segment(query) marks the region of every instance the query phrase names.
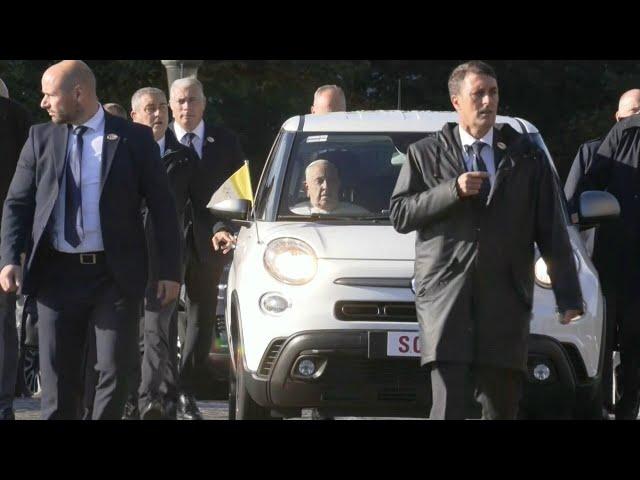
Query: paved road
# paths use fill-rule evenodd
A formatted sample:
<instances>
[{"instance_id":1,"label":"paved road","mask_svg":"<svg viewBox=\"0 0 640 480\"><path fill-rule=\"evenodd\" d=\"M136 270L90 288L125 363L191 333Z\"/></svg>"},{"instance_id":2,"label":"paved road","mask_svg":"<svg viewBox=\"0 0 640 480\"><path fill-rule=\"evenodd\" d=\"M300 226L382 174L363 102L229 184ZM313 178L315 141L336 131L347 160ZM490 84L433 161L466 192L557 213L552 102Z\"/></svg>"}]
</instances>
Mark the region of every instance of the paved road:
<instances>
[{"instance_id":1,"label":"paved road","mask_svg":"<svg viewBox=\"0 0 640 480\"><path fill-rule=\"evenodd\" d=\"M19 398L14 401L14 407L17 420L40 420L40 400L36 398ZM206 420L228 420L228 401L198 401L197 404ZM296 420L311 420L311 410L303 410L303 415ZM338 419L371 419L363 417L341 417Z\"/></svg>"},{"instance_id":2,"label":"paved road","mask_svg":"<svg viewBox=\"0 0 640 480\"><path fill-rule=\"evenodd\" d=\"M40 400L33 398L19 398L14 401L14 407L17 420L40 420ZM228 401L198 401L197 404L206 420L228 420ZM302 419L311 419L310 411L303 411Z\"/></svg>"},{"instance_id":3,"label":"paved road","mask_svg":"<svg viewBox=\"0 0 640 480\"><path fill-rule=\"evenodd\" d=\"M21 420L40 420L40 400L32 398L19 398L14 401L14 407L16 414L16 419ZM219 401L198 401L197 404L206 420L228 420L228 401L217 400ZM311 410L303 410L303 416L296 420L311 420ZM369 420L374 418L366 417L339 417L339 419L350 420L362 419ZM613 421L613 415L608 418Z\"/></svg>"}]
</instances>

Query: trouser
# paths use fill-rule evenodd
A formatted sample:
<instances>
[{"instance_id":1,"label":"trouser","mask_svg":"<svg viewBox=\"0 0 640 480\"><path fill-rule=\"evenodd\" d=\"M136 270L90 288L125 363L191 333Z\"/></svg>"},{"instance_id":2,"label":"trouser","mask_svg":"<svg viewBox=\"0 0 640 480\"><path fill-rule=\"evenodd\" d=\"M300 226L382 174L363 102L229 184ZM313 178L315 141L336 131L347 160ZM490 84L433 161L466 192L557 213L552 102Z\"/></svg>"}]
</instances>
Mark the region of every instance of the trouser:
<instances>
[{"instance_id":1,"label":"trouser","mask_svg":"<svg viewBox=\"0 0 640 480\"><path fill-rule=\"evenodd\" d=\"M0 287L0 412L8 408L12 408L15 393L18 362L18 342L15 311L16 307L16 297L15 293L5 293Z\"/></svg>"},{"instance_id":2,"label":"trouser","mask_svg":"<svg viewBox=\"0 0 640 480\"><path fill-rule=\"evenodd\" d=\"M188 394L194 394L197 384L198 373L205 363L212 345L216 311L219 281L224 267L224 257L220 254L216 254L212 262L199 262L192 252L187 263L185 278L185 284L187 296L187 323L185 339L181 349L180 376L179 384L182 391Z\"/></svg>"},{"instance_id":3,"label":"trouser","mask_svg":"<svg viewBox=\"0 0 640 480\"><path fill-rule=\"evenodd\" d=\"M472 394L482 407L482 418L489 420L512 420L517 418L518 407L522 394L523 373L519 370L473 365L462 363L437 362L430 365L430 370L433 402L430 414L430 419L447 420L459 420L467 418L467 410L468 400Z\"/></svg>"},{"instance_id":4,"label":"trouser","mask_svg":"<svg viewBox=\"0 0 640 480\"><path fill-rule=\"evenodd\" d=\"M86 343L89 329L93 329L95 334L96 369L98 373L91 419L121 419L126 398L128 375L135 357L138 324L136 315L139 300L124 295L115 283L107 270L103 254L97 255L95 264L80 264L80 255L51 252L43 262L38 291L36 296L38 309L40 361L42 380L42 392L41 410L43 419L77 419L82 417L83 411L82 395L86 366Z\"/></svg>"},{"instance_id":5,"label":"trouser","mask_svg":"<svg viewBox=\"0 0 640 480\"><path fill-rule=\"evenodd\" d=\"M157 287L157 282L152 282L147 290L143 330L144 349L141 366L141 380L139 390L139 397L140 409L153 399L158 399L162 396L175 402L177 395L175 364L175 342L171 345L172 337L172 323L177 323L177 301L172 302L166 306L162 307L156 297Z\"/></svg>"},{"instance_id":6,"label":"trouser","mask_svg":"<svg viewBox=\"0 0 640 480\"><path fill-rule=\"evenodd\" d=\"M638 324L638 309L640 305L640 299L635 299L626 303L624 307L619 306L623 313L618 318L618 334L620 353L620 364L621 374L619 378L621 395L615 407L616 419L633 419L637 417L640 404L640 328Z\"/></svg>"}]
</instances>

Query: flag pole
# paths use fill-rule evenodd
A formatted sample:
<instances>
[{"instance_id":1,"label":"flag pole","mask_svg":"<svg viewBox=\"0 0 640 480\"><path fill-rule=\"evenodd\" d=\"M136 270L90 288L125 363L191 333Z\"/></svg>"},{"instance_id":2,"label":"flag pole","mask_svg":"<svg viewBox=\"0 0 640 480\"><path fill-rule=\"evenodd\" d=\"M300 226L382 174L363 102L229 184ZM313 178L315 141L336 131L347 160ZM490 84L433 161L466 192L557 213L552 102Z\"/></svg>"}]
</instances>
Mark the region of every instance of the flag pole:
<instances>
[{"instance_id":1,"label":"flag pole","mask_svg":"<svg viewBox=\"0 0 640 480\"><path fill-rule=\"evenodd\" d=\"M256 234L256 240L259 245L261 243L258 229L258 223L257 219L255 215L254 204L254 195L253 188L251 182L251 173L249 160L245 158L244 163L246 165L249 176L249 184L251 192L251 205L250 218L252 218L255 224Z\"/></svg>"}]
</instances>

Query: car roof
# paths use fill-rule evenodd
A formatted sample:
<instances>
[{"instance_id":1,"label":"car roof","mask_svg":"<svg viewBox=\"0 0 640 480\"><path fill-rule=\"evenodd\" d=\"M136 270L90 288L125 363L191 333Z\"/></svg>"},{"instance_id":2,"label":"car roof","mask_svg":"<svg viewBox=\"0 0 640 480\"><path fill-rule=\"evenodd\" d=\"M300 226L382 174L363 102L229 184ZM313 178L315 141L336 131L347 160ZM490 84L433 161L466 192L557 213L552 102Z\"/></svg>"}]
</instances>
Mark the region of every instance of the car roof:
<instances>
[{"instance_id":1,"label":"car roof","mask_svg":"<svg viewBox=\"0 0 640 480\"><path fill-rule=\"evenodd\" d=\"M282 128L286 131L319 132L369 132L373 131L384 132L431 132L440 130L448 122L458 122L458 112L434 111L391 111L369 111L335 112L321 115L313 114L292 117L284 123ZM507 123L520 133L525 129L529 133L538 133L537 127L522 118L503 116L497 116L496 123Z\"/></svg>"}]
</instances>

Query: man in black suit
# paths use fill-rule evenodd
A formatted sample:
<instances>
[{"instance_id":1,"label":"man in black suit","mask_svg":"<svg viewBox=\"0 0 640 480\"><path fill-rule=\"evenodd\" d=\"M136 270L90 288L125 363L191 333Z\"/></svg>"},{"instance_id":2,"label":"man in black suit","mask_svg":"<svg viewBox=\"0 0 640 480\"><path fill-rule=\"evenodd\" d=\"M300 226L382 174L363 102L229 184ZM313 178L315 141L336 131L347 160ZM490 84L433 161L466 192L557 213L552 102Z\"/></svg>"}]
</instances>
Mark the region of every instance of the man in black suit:
<instances>
[{"instance_id":1,"label":"man in black suit","mask_svg":"<svg viewBox=\"0 0 640 480\"><path fill-rule=\"evenodd\" d=\"M592 241L592 259L599 273L602 290L606 300L606 345L602 375L603 417L608 418L609 412L613 412L613 352L618 349L617 345L620 341L619 337L620 333L619 328L623 321L625 309L622 291L626 287L624 278L620 273L619 267L620 263L618 255L622 252L615 247L616 243L620 237L619 228L620 220L601 225L587 237L586 242ZM564 191L572 210L576 210L579 197L576 193L579 184L594 162L599 162L598 151L603 142L604 137L600 137L586 142L580 146L567 177ZM622 94L619 100L618 109L614 115L616 122L640 113L640 89L631 89ZM624 381L618 376L617 381L619 392ZM630 408L631 416L638 407L637 400L635 406ZM625 361L630 357L625 356ZM624 369L622 364L620 371Z\"/></svg>"},{"instance_id":2,"label":"man in black suit","mask_svg":"<svg viewBox=\"0 0 640 480\"><path fill-rule=\"evenodd\" d=\"M544 153L531 142L506 124L495 125L499 97L496 75L490 66L482 62L468 62L455 68L449 79L450 99L459 116L459 124L447 123L441 131L410 146L391 199L391 218L395 229L401 233L417 231L415 271L417 317L420 323L422 365L429 365L433 398L431 413L432 419L465 419L467 393L474 390L485 419L515 419L522 390L523 375L527 367L527 345L533 297L534 242L538 245L543 258L554 267L549 270L562 324L569 323L582 313L582 297L571 246L551 168Z\"/></svg>"},{"instance_id":3,"label":"man in black suit","mask_svg":"<svg viewBox=\"0 0 640 480\"><path fill-rule=\"evenodd\" d=\"M88 328L95 329L98 379L92 419L120 419L127 392L127 375L135 358L138 324L138 306L144 294L147 274L146 243L140 209L141 202L145 200L155 224L161 260L157 296L163 305L177 298L180 285L180 233L175 214L175 205L151 130L105 113L97 99L95 76L82 61L64 61L47 68L42 78L42 108L49 112L52 122L33 126L23 150L4 205L1 238L0 284L5 291L13 292L22 284L23 293L35 295L37 301L42 382L42 416L46 419L75 419L81 416L84 347ZM20 265L20 254L27 245L23 280Z\"/></svg>"},{"instance_id":4,"label":"man in black suit","mask_svg":"<svg viewBox=\"0 0 640 480\"><path fill-rule=\"evenodd\" d=\"M202 419L194 398L198 370L203 366L211 347L217 299L218 283L224 267L224 255L232 249L235 239L229 226L212 215L206 207L212 195L228 177L243 165L244 157L237 135L224 128L204 122L203 118L206 102L201 83L195 77L175 80L170 89L170 105L174 118L171 128L179 142L192 150L196 159L191 187L192 222L187 233L187 260L185 276L188 315L186 337L181 350L179 411L185 419Z\"/></svg>"},{"instance_id":5,"label":"man in black suit","mask_svg":"<svg viewBox=\"0 0 640 480\"><path fill-rule=\"evenodd\" d=\"M18 342L16 328L15 307L16 297L14 293L6 293L0 289L0 420L10 420L15 418L13 408L13 401L15 390L18 359ZM21 149L28 135L30 124L29 115L22 105L0 95L0 200L4 202L9 187L9 183L15 171Z\"/></svg>"},{"instance_id":6,"label":"man in black suit","mask_svg":"<svg viewBox=\"0 0 640 480\"><path fill-rule=\"evenodd\" d=\"M154 292L157 288L159 259L156 244L155 226L147 214L145 216L145 227L150 256L149 282L145 299L143 334L143 352L139 392L139 410L141 419L176 418L177 390L176 339L170 334L177 331L177 300L165 306L160 306ZM186 209L192 199L192 174L196 159L192 150L178 142L173 131L168 129L168 104L165 93L158 88L146 87L135 92L131 101L132 106L131 117L133 121L151 127L169 178L169 182L176 204L176 214L179 225L184 225ZM185 237L180 237L183 245Z\"/></svg>"}]
</instances>

